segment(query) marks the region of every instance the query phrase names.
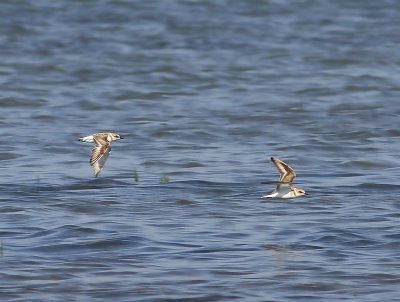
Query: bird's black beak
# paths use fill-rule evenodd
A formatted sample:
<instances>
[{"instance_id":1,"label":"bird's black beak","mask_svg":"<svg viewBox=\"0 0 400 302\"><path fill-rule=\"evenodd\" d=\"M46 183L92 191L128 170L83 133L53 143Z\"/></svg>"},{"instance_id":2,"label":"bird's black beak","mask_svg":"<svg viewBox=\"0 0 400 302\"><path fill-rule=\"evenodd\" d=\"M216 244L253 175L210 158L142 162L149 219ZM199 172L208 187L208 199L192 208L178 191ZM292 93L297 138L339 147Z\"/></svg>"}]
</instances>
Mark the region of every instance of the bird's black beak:
<instances>
[{"instance_id":1,"label":"bird's black beak","mask_svg":"<svg viewBox=\"0 0 400 302\"><path fill-rule=\"evenodd\" d=\"M124 139L124 137L120 137L120 139Z\"/></svg>"}]
</instances>

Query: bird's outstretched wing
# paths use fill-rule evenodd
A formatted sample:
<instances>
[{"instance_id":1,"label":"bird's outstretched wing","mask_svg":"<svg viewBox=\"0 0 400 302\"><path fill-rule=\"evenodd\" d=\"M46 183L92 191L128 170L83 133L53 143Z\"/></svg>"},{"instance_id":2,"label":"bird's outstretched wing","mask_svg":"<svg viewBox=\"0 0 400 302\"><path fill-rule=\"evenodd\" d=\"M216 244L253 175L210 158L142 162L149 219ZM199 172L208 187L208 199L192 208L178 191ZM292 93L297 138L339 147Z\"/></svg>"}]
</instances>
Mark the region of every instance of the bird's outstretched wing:
<instances>
[{"instance_id":1,"label":"bird's outstretched wing","mask_svg":"<svg viewBox=\"0 0 400 302\"><path fill-rule=\"evenodd\" d=\"M92 150L91 156L90 159L90 165L92 166L94 173L95 178L100 172L108 158L111 149L110 144L107 140L103 139L100 137L94 136L95 147Z\"/></svg>"},{"instance_id":2,"label":"bird's outstretched wing","mask_svg":"<svg viewBox=\"0 0 400 302\"><path fill-rule=\"evenodd\" d=\"M278 170L280 174L280 179L278 180L282 183L292 183L294 180L296 176L296 175L294 171L289 165L278 159L274 157L271 157L271 160L274 164Z\"/></svg>"}]
</instances>

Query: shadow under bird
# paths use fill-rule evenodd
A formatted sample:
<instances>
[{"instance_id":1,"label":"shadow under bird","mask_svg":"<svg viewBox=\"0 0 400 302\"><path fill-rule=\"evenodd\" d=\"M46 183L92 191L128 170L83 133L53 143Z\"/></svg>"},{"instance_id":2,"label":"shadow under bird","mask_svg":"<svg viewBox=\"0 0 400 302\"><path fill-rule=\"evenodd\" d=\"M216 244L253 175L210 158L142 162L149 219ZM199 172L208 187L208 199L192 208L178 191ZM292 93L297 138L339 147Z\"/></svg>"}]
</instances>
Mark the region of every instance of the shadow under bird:
<instances>
[{"instance_id":1,"label":"shadow under bird","mask_svg":"<svg viewBox=\"0 0 400 302\"><path fill-rule=\"evenodd\" d=\"M280 178L278 184L277 182L276 189L271 193L260 197L265 199L269 198L293 198L305 195L307 195L305 190L297 188L292 184L296 176L295 171L289 165L282 161L274 157L271 157L271 161L273 162L280 174Z\"/></svg>"},{"instance_id":2,"label":"shadow under bird","mask_svg":"<svg viewBox=\"0 0 400 302\"><path fill-rule=\"evenodd\" d=\"M116 140L123 139L118 133L112 132L102 132L94 134L80 138L79 137L79 141L86 142L92 142L96 145L92 150L89 162L94 172L94 178L98 175L102 169L108 157L111 150L111 143Z\"/></svg>"}]
</instances>

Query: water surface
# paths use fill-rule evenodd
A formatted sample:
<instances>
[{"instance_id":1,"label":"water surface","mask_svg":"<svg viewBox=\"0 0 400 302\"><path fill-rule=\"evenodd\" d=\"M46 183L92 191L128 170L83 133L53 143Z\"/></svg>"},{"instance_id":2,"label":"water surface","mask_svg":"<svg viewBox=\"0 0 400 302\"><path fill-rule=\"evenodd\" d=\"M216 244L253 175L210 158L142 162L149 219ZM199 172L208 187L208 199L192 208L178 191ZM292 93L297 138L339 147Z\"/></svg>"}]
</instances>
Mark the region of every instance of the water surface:
<instances>
[{"instance_id":1,"label":"water surface","mask_svg":"<svg viewBox=\"0 0 400 302\"><path fill-rule=\"evenodd\" d=\"M3 301L228 301L398 301L400 248L398 201L400 169L398 165L399 135L399 34L400 4L396 1L180 1L26 1L0 2L1 165L0 294ZM298 176L296 185L309 191L309 196L288 201L262 201L259 196L274 189L273 184L262 184L279 176L269 157L276 156L294 166ZM126 139L114 143L110 158L98 178L94 179L88 161L91 145L78 142L76 138L103 130L118 130Z\"/></svg>"}]
</instances>

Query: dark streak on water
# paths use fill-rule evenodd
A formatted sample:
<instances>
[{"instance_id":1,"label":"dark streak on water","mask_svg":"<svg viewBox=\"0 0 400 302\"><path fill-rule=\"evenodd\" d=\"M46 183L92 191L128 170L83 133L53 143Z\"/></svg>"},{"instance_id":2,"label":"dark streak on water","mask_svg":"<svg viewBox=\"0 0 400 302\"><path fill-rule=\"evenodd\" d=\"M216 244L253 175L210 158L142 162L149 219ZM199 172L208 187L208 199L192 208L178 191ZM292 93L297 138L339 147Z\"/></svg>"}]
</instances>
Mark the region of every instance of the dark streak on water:
<instances>
[{"instance_id":1,"label":"dark streak on water","mask_svg":"<svg viewBox=\"0 0 400 302\"><path fill-rule=\"evenodd\" d=\"M1 164L0 301L271 301L400 301L399 168L399 39L400 1L376 1L107 1L8 1L0 2L0 59ZM272 189L277 173L268 158L273 155L287 161L298 171L298 185L311 193L308 197L294 200L263 202L258 197ZM120 131L127 139L115 143L110 158L99 178L93 180L88 162L90 146L76 142L77 137L106 129Z\"/></svg>"}]
</instances>

